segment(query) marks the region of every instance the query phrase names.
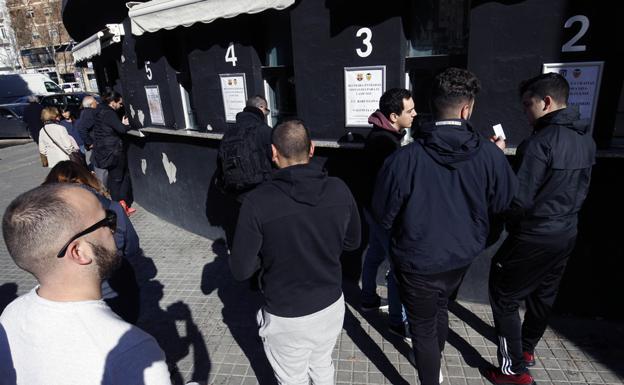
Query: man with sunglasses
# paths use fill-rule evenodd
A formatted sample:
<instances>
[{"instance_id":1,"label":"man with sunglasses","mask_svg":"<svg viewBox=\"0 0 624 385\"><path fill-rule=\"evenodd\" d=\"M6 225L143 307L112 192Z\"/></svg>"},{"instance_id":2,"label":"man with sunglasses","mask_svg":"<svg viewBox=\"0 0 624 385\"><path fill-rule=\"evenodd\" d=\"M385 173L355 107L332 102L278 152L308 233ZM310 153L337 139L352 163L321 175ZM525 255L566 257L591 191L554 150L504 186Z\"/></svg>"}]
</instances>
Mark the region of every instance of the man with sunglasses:
<instances>
[{"instance_id":1,"label":"man with sunglasses","mask_svg":"<svg viewBox=\"0 0 624 385\"><path fill-rule=\"evenodd\" d=\"M101 299L100 282L109 276L121 262L113 238L116 219L114 211L104 210L95 196L85 189L69 184L51 184L38 187L19 196L7 208L2 223L4 240L10 255L19 267L35 276L39 285L7 306L0 318L0 324L7 336L0 339L0 352L8 357L0 356L0 373L6 373L14 384L171 384L163 352L153 338L141 330L119 319Z\"/></svg>"}]
</instances>

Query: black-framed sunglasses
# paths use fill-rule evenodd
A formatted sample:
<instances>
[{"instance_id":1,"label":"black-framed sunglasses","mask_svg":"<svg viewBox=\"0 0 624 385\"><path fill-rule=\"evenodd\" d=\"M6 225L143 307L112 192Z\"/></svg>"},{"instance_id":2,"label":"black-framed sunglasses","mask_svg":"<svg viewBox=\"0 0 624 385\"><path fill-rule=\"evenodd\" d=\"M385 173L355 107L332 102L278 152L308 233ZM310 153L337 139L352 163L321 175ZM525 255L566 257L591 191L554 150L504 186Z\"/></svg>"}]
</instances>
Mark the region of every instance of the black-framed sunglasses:
<instances>
[{"instance_id":1,"label":"black-framed sunglasses","mask_svg":"<svg viewBox=\"0 0 624 385\"><path fill-rule=\"evenodd\" d=\"M78 233L71 238L63 247L57 255L57 258L62 258L65 254L68 247L71 242L100 228L101 227L109 227L113 233L116 229L116 224L117 216L115 212L107 209L105 212L105 218L99 221L93 225Z\"/></svg>"}]
</instances>

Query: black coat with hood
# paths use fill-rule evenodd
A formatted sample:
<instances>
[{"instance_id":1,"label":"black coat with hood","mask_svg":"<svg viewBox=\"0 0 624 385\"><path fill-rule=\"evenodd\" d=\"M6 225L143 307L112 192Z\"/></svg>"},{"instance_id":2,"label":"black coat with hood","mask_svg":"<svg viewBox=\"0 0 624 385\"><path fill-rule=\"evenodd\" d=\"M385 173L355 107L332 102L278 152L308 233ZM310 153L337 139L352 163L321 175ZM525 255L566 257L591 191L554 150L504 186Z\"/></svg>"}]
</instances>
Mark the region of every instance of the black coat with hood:
<instances>
[{"instance_id":1,"label":"black coat with hood","mask_svg":"<svg viewBox=\"0 0 624 385\"><path fill-rule=\"evenodd\" d=\"M328 307L342 296L340 256L343 250L353 250L359 247L361 232L358 208L347 186L338 178L329 177L314 165L295 165L275 171L273 180L262 184L245 196L239 215L230 262L230 267L235 280L249 279L257 270L261 268L261 284L268 312L281 317L298 317L311 314Z\"/></svg>"},{"instance_id":2,"label":"black coat with hood","mask_svg":"<svg viewBox=\"0 0 624 385\"><path fill-rule=\"evenodd\" d=\"M96 109L95 116L95 125L93 131L94 144L93 155L98 167L108 169L115 167L121 161L121 157L125 156L123 150L123 144L122 135L126 133L131 127L123 124L115 111L107 105L99 104Z\"/></svg>"},{"instance_id":3,"label":"black coat with hood","mask_svg":"<svg viewBox=\"0 0 624 385\"><path fill-rule=\"evenodd\" d=\"M406 133L406 130L398 130L392 126L391 122L378 110L368 118L368 122L374 125L366 139L364 150L366 158L366 174L367 178L362 193L363 202L366 207L370 207L370 202L376 178L386 159L389 156L401 147L401 142Z\"/></svg>"},{"instance_id":4,"label":"black coat with hood","mask_svg":"<svg viewBox=\"0 0 624 385\"><path fill-rule=\"evenodd\" d=\"M518 191L512 203L511 209L507 214L507 228L510 233L524 238L565 237L576 236L578 213L588 193L592 167L595 162L596 147L590 131L588 122L581 119L577 107L569 107L546 114L536 121L535 132L518 147L515 167L519 182Z\"/></svg>"},{"instance_id":5,"label":"black coat with hood","mask_svg":"<svg viewBox=\"0 0 624 385\"><path fill-rule=\"evenodd\" d=\"M374 192L372 204L373 213L381 225L392 232L391 255L397 268L422 274L434 274L465 267L484 249L489 230L489 214L501 212L508 208L516 188L516 178L502 151L492 143L481 138L466 120L445 120L424 124L415 142L400 149L388 158L379 174Z\"/></svg>"}]
</instances>

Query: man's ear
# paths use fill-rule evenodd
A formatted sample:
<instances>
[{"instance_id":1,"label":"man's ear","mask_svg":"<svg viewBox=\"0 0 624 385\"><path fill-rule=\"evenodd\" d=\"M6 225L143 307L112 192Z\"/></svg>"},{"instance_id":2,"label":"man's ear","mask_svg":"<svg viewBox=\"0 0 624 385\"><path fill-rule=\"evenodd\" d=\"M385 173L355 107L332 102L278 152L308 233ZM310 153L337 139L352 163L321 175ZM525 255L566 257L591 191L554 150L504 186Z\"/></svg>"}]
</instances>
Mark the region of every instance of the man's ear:
<instances>
[{"instance_id":1,"label":"man's ear","mask_svg":"<svg viewBox=\"0 0 624 385\"><path fill-rule=\"evenodd\" d=\"M272 161L277 164L279 155L277 150L275 146L276 145L271 144L272 156Z\"/></svg>"},{"instance_id":2,"label":"man's ear","mask_svg":"<svg viewBox=\"0 0 624 385\"><path fill-rule=\"evenodd\" d=\"M400 116L395 113L391 113L389 116L389 121L394 124L395 123L396 123L399 117Z\"/></svg>"},{"instance_id":3,"label":"man's ear","mask_svg":"<svg viewBox=\"0 0 624 385\"><path fill-rule=\"evenodd\" d=\"M543 110L544 111L551 111L554 107L554 101L551 96L547 95L543 98L544 105Z\"/></svg>"},{"instance_id":4,"label":"man's ear","mask_svg":"<svg viewBox=\"0 0 624 385\"><path fill-rule=\"evenodd\" d=\"M311 142L310 146L309 157L310 158L312 158L314 153L315 147L314 142Z\"/></svg>"},{"instance_id":5,"label":"man's ear","mask_svg":"<svg viewBox=\"0 0 624 385\"><path fill-rule=\"evenodd\" d=\"M82 239L78 239L70 243L65 255L64 258L67 258L71 261L80 265L87 265L93 263L93 250L90 244Z\"/></svg>"}]
</instances>

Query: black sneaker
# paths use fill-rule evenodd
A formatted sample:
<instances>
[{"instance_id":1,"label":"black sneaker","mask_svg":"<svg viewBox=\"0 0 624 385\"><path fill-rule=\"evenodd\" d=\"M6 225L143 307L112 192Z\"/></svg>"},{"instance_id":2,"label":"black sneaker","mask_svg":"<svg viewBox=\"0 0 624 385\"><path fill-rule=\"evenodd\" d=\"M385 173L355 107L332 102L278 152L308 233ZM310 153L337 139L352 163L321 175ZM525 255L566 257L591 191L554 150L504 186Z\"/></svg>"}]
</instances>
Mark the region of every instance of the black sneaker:
<instances>
[{"instance_id":1,"label":"black sneaker","mask_svg":"<svg viewBox=\"0 0 624 385\"><path fill-rule=\"evenodd\" d=\"M381 305L381 299L378 295L373 302L366 302L362 301L360 307L362 311L366 312L378 310Z\"/></svg>"},{"instance_id":2,"label":"black sneaker","mask_svg":"<svg viewBox=\"0 0 624 385\"><path fill-rule=\"evenodd\" d=\"M409 325L406 321L404 324L396 325L389 325L389 331L393 334L402 338L407 342L411 342L411 335L409 331Z\"/></svg>"}]
</instances>

